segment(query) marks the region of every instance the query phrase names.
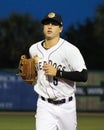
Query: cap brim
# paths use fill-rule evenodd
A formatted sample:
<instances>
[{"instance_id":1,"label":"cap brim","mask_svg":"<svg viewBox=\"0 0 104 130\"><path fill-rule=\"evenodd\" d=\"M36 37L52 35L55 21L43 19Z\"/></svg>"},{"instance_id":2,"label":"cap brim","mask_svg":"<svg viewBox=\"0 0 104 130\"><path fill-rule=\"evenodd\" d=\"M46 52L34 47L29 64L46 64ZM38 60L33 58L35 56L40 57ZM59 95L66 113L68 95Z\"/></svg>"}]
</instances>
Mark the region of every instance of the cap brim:
<instances>
[{"instance_id":1,"label":"cap brim","mask_svg":"<svg viewBox=\"0 0 104 130\"><path fill-rule=\"evenodd\" d=\"M48 18L44 19L40 22L44 25L45 22L48 21L53 21L57 23L61 26L63 26L56 20L51 18Z\"/></svg>"}]
</instances>

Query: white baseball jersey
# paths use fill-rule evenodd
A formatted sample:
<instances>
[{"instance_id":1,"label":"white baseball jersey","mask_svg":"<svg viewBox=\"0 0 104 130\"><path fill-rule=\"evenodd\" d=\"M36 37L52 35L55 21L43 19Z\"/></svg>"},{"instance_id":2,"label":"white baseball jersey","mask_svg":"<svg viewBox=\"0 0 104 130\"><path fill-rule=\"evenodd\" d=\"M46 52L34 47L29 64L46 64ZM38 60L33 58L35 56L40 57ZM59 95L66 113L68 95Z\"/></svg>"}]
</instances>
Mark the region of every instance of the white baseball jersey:
<instances>
[{"instance_id":1,"label":"white baseball jersey","mask_svg":"<svg viewBox=\"0 0 104 130\"><path fill-rule=\"evenodd\" d=\"M68 71L81 71L84 69L86 69L86 66L83 58L78 48L73 45L65 40L61 38L60 38L57 44L56 45L49 49L45 49L42 45L42 42L44 41L41 41L32 45L29 49L30 56L33 57L36 55L38 55L38 64L37 69L38 67L38 73L37 82L34 87L34 90L40 95L46 98L56 98L60 99L62 98L69 97L75 92L76 88L76 83L72 81L63 79L61 78L55 78L51 76L47 76L44 74L43 67L42 69L43 64L48 63L61 70Z\"/></svg>"}]
</instances>

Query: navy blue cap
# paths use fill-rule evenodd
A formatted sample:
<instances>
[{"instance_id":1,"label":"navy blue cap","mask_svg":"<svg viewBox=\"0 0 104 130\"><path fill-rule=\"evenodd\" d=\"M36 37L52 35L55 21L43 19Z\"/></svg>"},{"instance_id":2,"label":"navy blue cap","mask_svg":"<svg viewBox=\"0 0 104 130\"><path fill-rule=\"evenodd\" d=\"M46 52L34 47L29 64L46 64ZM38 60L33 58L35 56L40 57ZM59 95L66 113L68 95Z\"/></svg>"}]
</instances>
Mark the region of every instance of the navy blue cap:
<instances>
[{"instance_id":1,"label":"navy blue cap","mask_svg":"<svg viewBox=\"0 0 104 130\"><path fill-rule=\"evenodd\" d=\"M50 20L57 22L61 27L63 24L62 17L60 15L53 12L49 13L43 18L41 22L42 22L43 26L45 22L49 20L52 21Z\"/></svg>"}]
</instances>

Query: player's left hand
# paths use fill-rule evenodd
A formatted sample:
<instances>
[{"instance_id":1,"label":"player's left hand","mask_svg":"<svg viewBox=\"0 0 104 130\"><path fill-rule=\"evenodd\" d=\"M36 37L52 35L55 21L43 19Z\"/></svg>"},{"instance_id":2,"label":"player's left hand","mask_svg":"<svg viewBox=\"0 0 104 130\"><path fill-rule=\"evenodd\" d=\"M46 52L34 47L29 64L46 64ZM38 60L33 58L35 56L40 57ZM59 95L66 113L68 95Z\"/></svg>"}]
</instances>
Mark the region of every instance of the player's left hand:
<instances>
[{"instance_id":1,"label":"player's left hand","mask_svg":"<svg viewBox=\"0 0 104 130\"><path fill-rule=\"evenodd\" d=\"M56 76L57 70L58 69L53 66L49 64L44 64L43 67L43 69L46 75L52 76Z\"/></svg>"}]
</instances>

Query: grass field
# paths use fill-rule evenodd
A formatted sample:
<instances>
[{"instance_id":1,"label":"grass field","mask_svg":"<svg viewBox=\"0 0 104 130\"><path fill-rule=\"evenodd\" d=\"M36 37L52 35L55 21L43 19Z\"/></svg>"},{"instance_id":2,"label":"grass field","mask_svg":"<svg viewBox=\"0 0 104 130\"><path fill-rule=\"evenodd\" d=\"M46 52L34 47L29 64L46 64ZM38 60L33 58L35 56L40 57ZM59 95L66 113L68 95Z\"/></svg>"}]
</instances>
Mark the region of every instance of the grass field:
<instances>
[{"instance_id":1,"label":"grass field","mask_svg":"<svg viewBox=\"0 0 104 130\"><path fill-rule=\"evenodd\" d=\"M34 112L0 112L0 130L35 130L35 123ZM104 114L88 114L90 113L82 114L78 113L78 126L77 130L104 130Z\"/></svg>"},{"instance_id":2,"label":"grass field","mask_svg":"<svg viewBox=\"0 0 104 130\"><path fill-rule=\"evenodd\" d=\"M77 130L104 130L104 114L78 114L78 126Z\"/></svg>"}]
</instances>

